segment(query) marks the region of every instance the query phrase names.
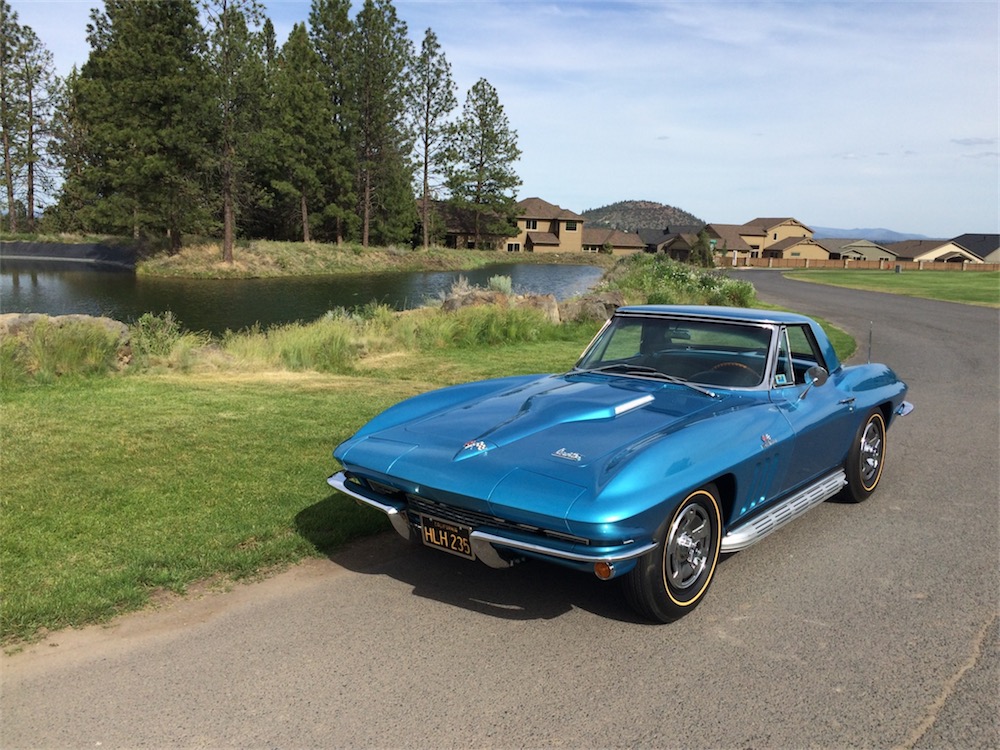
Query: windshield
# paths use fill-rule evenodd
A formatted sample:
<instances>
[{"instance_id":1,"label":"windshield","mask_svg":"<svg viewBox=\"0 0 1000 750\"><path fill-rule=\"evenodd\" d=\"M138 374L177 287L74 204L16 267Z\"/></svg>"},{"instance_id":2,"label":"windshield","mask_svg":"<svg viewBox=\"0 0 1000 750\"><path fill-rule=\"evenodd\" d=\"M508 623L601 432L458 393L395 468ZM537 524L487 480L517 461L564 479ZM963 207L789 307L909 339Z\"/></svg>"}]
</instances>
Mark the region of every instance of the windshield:
<instances>
[{"instance_id":1,"label":"windshield","mask_svg":"<svg viewBox=\"0 0 1000 750\"><path fill-rule=\"evenodd\" d=\"M620 316L613 319L584 354L577 366L581 370L599 370L642 377L666 376L698 384L727 387L755 387L763 381L773 327L766 325L743 324L724 321L659 317Z\"/></svg>"}]
</instances>

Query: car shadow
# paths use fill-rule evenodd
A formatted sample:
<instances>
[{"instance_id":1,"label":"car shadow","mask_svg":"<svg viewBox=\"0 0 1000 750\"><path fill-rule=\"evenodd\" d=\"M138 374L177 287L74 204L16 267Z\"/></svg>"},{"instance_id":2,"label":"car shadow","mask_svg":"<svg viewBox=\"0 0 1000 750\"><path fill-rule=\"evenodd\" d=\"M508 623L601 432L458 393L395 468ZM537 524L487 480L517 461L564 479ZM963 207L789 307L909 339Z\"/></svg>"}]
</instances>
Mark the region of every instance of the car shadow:
<instances>
[{"instance_id":1,"label":"car shadow","mask_svg":"<svg viewBox=\"0 0 1000 750\"><path fill-rule=\"evenodd\" d=\"M547 620L561 616L575 609L581 609L610 620L638 624L651 624L632 612L617 581L603 582L594 576L530 559L507 569L496 569L405 540L392 530L383 515L374 510L353 508L354 502L338 492L296 514L295 522L298 533L333 562L356 573L388 577L412 587L413 595L505 620ZM337 518L354 517L361 512L373 530L382 528L371 536L344 545L330 529Z\"/></svg>"}]
</instances>

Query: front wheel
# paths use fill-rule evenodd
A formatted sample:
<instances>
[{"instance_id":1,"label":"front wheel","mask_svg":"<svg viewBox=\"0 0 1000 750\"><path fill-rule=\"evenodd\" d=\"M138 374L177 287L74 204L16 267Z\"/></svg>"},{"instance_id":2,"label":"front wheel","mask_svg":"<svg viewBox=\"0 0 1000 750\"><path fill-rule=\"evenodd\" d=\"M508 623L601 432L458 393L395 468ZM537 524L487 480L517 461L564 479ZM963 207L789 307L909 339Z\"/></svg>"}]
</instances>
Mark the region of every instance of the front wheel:
<instances>
[{"instance_id":1,"label":"front wheel","mask_svg":"<svg viewBox=\"0 0 1000 750\"><path fill-rule=\"evenodd\" d=\"M876 409L869 413L865 421L860 427L849 451L845 465L848 483L843 492L843 497L852 502L860 502L868 498L876 488L881 478L885 459L886 443L886 427L884 417L880 410Z\"/></svg>"},{"instance_id":2,"label":"front wheel","mask_svg":"<svg viewBox=\"0 0 1000 750\"><path fill-rule=\"evenodd\" d=\"M689 494L660 529L658 547L640 558L635 568L623 579L625 594L630 605L641 615L652 620L665 623L674 621L691 611L702 599L710 584L719 558L721 539L722 517L717 489L713 485L708 485Z\"/></svg>"}]
</instances>

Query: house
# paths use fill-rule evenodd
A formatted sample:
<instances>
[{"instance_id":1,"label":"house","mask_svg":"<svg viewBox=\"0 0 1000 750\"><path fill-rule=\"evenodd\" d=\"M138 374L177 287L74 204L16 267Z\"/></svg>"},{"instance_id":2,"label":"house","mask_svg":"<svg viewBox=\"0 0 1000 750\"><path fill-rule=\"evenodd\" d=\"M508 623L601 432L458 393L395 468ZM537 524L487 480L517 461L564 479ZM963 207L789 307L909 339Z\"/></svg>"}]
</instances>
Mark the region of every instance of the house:
<instances>
[{"instance_id":1,"label":"house","mask_svg":"<svg viewBox=\"0 0 1000 750\"><path fill-rule=\"evenodd\" d=\"M754 240L755 244L751 245L741 232L743 225L723 224L709 224L704 227L715 252L730 255L735 253L743 257L760 257L760 247L763 240Z\"/></svg>"},{"instance_id":2,"label":"house","mask_svg":"<svg viewBox=\"0 0 1000 750\"><path fill-rule=\"evenodd\" d=\"M716 241L714 247L715 251L727 254L736 253L741 256L758 257L791 257L787 255L775 255L765 256L764 251L776 244L791 239L813 239L813 230L795 219L787 218L757 218L743 225L709 224L705 228L710 238ZM812 253L819 252L812 249Z\"/></svg>"},{"instance_id":3,"label":"house","mask_svg":"<svg viewBox=\"0 0 1000 750\"><path fill-rule=\"evenodd\" d=\"M446 201L433 201L434 213L432 220L432 234L439 232L443 233L445 247L456 249L476 249L476 212L469 208L456 206ZM483 231L484 217L478 217L480 225L479 238L480 247L497 250L503 247L509 235L491 233ZM414 235L414 244L419 244L419 226ZM497 216L489 216L490 221L484 223L495 224Z\"/></svg>"},{"instance_id":4,"label":"house","mask_svg":"<svg viewBox=\"0 0 1000 750\"><path fill-rule=\"evenodd\" d=\"M612 255L629 255L646 251L646 244L638 234L605 227L596 227L582 229L582 250L586 253L595 253L610 250Z\"/></svg>"},{"instance_id":5,"label":"house","mask_svg":"<svg viewBox=\"0 0 1000 750\"><path fill-rule=\"evenodd\" d=\"M919 262L961 262L982 263L983 260L952 240L908 240L887 245L886 249L896 254L897 259Z\"/></svg>"},{"instance_id":6,"label":"house","mask_svg":"<svg viewBox=\"0 0 1000 750\"><path fill-rule=\"evenodd\" d=\"M1000 263L1000 234L973 234L962 234L950 241L969 251L987 263Z\"/></svg>"},{"instance_id":7,"label":"house","mask_svg":"<svg viewBox=\"0 0 1000 750\"><path fill-rule=\"evenodd\" d=\"M882 246L865 239L826 238L817 241L827 250L831 259L844 259L868 261L893 261L897 259L894 253Z\"/></svg>"},{"instance_id":8,"label":"house","mask_svg":"<svg viewBox=\"0 0 1000 750\"><path fill-rule=\"evenodd\" d=\"M661 229L639 229L638 234L644 243L646 253L664 253L676 260L685 261L690 255L690 251L700 232L704 229L704 225L683 225Z\"/></svg>"},{"instance_id":9,"label":"house","mask_svg":"<svg viewBox=\"0 0 1000 750\"><path fill-rule=\"evenodd\" d=\"M818 242L810 237L798 236L790 236L776 241L770 242L762 252L762 257L769 258L820 260L827 260L831 257L829 251Z\"/></svg>"},{"instance_id":10,"label":"house","mask_svg":"<svg viewBox=\"0 0 1000 750\"><path fill-rule=\"evenodd\" d=\"M536 197L523 199L517 203L517 235L507 241L507 251L512 252L523 251L541 253L578 253L583 251L583 216Z\"/></svg>"}]
</instances>

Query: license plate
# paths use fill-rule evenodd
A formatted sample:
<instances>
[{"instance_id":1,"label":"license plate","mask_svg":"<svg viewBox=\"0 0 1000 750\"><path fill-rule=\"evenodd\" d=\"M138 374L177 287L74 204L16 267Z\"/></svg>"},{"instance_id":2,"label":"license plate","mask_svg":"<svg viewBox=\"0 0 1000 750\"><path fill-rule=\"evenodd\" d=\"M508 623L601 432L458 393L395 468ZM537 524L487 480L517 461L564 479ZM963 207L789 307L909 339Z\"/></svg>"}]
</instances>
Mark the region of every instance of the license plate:
<instances>
[{"instance_id":1,"label":"license plate","mask_svg":"<svg viewBox=\"0 0 1000 750\"><path fill-rule=\"evenodd\" d=\"M467 559L475 559L470 542L471 527L459 525L437 518L421 515L422 540L425 545L457 555Z\"/></svg>"}]
</instances>

